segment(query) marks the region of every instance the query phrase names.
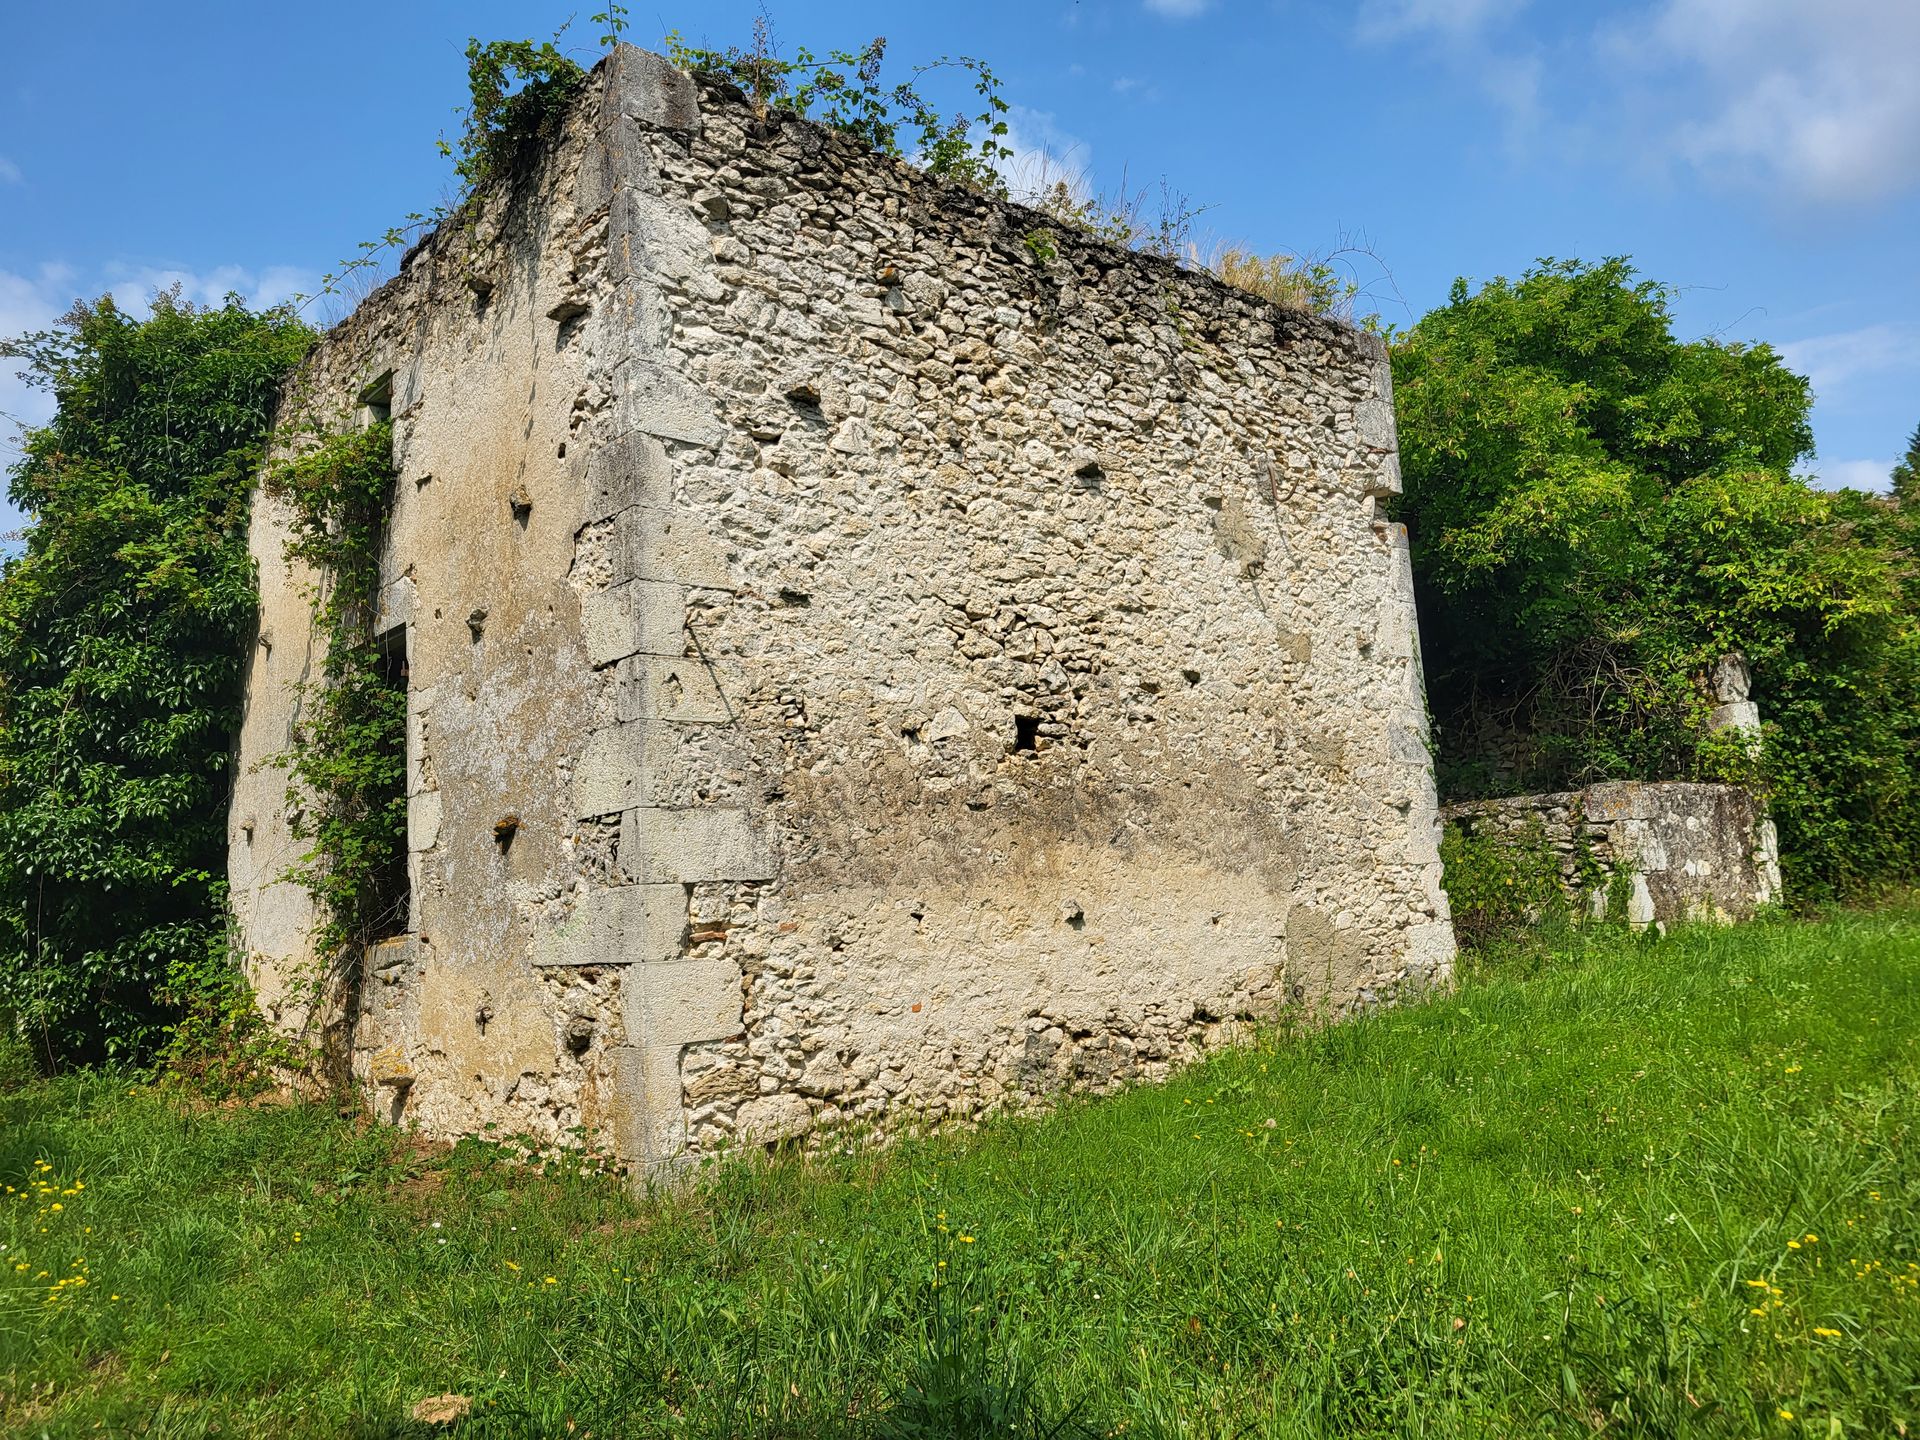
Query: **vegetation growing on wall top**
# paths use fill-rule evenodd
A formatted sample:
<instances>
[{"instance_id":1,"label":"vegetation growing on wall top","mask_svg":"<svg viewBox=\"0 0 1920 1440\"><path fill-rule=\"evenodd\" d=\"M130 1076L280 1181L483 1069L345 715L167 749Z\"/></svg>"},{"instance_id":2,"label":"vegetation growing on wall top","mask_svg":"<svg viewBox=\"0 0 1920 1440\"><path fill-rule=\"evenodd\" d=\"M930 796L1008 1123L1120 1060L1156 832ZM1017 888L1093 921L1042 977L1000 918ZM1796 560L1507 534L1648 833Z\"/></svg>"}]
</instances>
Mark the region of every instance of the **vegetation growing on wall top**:
<instances>
[{"instance_id":1,"label":"vegetation growing on wall top","mask_svg":"<svg viewBox=\"0 0 1920 1440\"><path fill-rule=\"evenodd\" d=\"M752 45L719 50L688 46L676 31L667 33L668 58L683 69L718 75L738 84L764 117L776 110L798 115L855 137L882 154L911 159L930 173L1001 197L1008 193L1003 168L1013 155L1006 118L1010 108L989 65L975 57L944 57L916 66L908 79L887 83L881 77L888 41L881 35L857 51L834 49L821 56L799 46L790 59L778 55L770 21L763 15L754 20ZM939 70L957 70L969 79L981 109L977 113L944 115L920 88L925 77Z\"/></svg>"}]
</instances>

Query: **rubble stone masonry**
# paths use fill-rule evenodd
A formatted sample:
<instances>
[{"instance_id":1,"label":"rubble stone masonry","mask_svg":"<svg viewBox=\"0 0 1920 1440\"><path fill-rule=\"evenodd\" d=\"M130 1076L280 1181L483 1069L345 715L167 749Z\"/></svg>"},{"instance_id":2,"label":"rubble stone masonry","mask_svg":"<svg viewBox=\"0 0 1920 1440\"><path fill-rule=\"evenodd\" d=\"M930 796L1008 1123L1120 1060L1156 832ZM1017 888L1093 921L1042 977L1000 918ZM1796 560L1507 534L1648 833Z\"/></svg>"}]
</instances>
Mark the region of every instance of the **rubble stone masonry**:
<instances>
[{"instance_id":1,"label":"rubble stone masonry","mask_svg":"<svg viewBox=\"0 0 1920 1440\"><path fill-rule=\"evenodd\" d=\"M388 1114L434 1133L584 1134L642 1167L728 1146L949 1120L1158 1075L1291 1005L1328 1018L1446 982L1452 960L1405 533L1378 512L1398 483L1388 364L1380 341L1337 321L1285 312L1196 272L1112 247L918 171L623 46L595 71L562 136L436 233L314 355L289 394L345 425L363 395L391 404L398 467L380 629L404 634L409 672L411 917L345 998L355 1072ZM253 524L263 594L231 829L235 903L264 1004L286 1026L308 1020L311 904L296 884L283 770L303 683L318 673L308 584L284 559L285 516L263 498Z\"/></svg>"}]
</instances>

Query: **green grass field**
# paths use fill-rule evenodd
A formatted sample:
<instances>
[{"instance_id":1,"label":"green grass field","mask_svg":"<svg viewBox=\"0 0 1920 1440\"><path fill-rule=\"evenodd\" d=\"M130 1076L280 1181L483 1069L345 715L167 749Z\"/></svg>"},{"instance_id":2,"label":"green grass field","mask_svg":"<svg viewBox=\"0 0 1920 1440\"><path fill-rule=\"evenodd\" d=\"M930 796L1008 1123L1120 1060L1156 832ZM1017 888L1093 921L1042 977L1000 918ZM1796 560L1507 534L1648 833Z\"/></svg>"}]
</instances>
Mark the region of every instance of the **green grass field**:
<instances>
[{"instance_id":1,"label":"green grass field","mask_svg":"<svg viewBox=\"0 0 1920 1440\"><path fill-rule=\"evenodd\" d=\"M858 1156L729 1164L666 1199L634 1199L615 1180L527 1168L490 1144L433 1149L312 1107L200 1107L123 1077L80 1076L0 1096L0 1426L10 1435L396 1435L444 1433L409 1418L414 1401L446 1391L472 1400L457 1434L641 1436L1899 1436L1920 1425L1920 912L1910 909L1634 941L1611 931L1550 943L1431 1003L1222 1056L1165 1086Z\"/></svg>"}]
</instances>

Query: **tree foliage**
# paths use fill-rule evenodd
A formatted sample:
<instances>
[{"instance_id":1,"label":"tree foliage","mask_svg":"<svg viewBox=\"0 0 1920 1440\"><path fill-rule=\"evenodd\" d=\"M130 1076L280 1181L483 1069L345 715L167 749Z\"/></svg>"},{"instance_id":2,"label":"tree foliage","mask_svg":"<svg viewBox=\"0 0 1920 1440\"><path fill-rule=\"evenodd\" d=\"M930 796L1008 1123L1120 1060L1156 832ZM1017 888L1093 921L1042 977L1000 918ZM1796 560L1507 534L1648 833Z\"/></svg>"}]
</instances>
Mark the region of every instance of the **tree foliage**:
<instances>
[{"instance_id":1,"label":"tree foliage","mask_svg":"<svg viewBox=\"0 0 1920 1440\"><path fill-rule=\"evenodd\" d=\"M1617 259L1597 264L1545 261L1515 282L1498 278L1471 294L1463 281L1393 349L1404 485L1444 788L1457 795L1624 778L1745 778L1770 788L1794 887L1804 896L1851 892L1920 863L1920 640L1910 557L1912 518L1872 496L1815 491L1791 472L1811 448L1808 386L1767 346L1673 337L1668 292ZM1742 748L1708 734L1709 673L1717 657L1733 650L1747 655L1769 731L1755 770Z\"/></svg>"},{"instance_id":2,"label":"tree foliage","mask_svg":"<svg viewBox=\"0 0 1920 1440\"><path fill-rule=\"evenodd\" d=\"M54 329L5 344L59 404L52 422L27 433L24 454L11 473L11 496L30 518L24 548L0 574L0 1004L28 1034L44 1062L147 1052L169 1010L164 989L225 951L223 915L227 779L245 643L256 609L246 538L248 496L282 377L310 346L312 332L284 311L252 314L237 299L199 309L174 292L157 294L148 320L131 318L108 298L78 306Z\"/></svg>"},{"instance_id":3,"label":"tree foliage","mask_svg":"<svg viewBox=\"0 0 1920 1440\"><path fill-rule=\"evenodd\" d=\"M1920 426L1916 426L1904 455L1896 464L1890 476L1892 496L1903 506L1920 505Z\"/></svg>"}]
</instances>

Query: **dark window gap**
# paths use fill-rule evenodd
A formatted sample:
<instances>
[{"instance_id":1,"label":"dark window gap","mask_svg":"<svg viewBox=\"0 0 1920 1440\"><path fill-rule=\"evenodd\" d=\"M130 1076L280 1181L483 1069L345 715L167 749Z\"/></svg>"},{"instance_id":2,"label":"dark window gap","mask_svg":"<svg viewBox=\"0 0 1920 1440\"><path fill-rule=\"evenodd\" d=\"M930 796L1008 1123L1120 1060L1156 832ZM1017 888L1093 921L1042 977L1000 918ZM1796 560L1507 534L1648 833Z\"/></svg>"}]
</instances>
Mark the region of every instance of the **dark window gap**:
<instances>
[{"instance_id":1,"label":"dark window gap","mask_svg":"<svg viewBox=\"0 0 1920 1440\"><path fill-rule=\"evenodd\" d=\"M371 919L368 938L374 942L408 933L411 905L405 805L391 803L406 796L406 728L404 723L390 742L386 757L397 780L397 790L374 798L380 811L397 817L392 832L382 837L382 857L373 877L373 891L368 909ZM406 625L397 626L376 637L375 645L378 657L377 677L384 687L399 694L403 710L409 684L409 668Z\"/></svg>"}]
</instances>

